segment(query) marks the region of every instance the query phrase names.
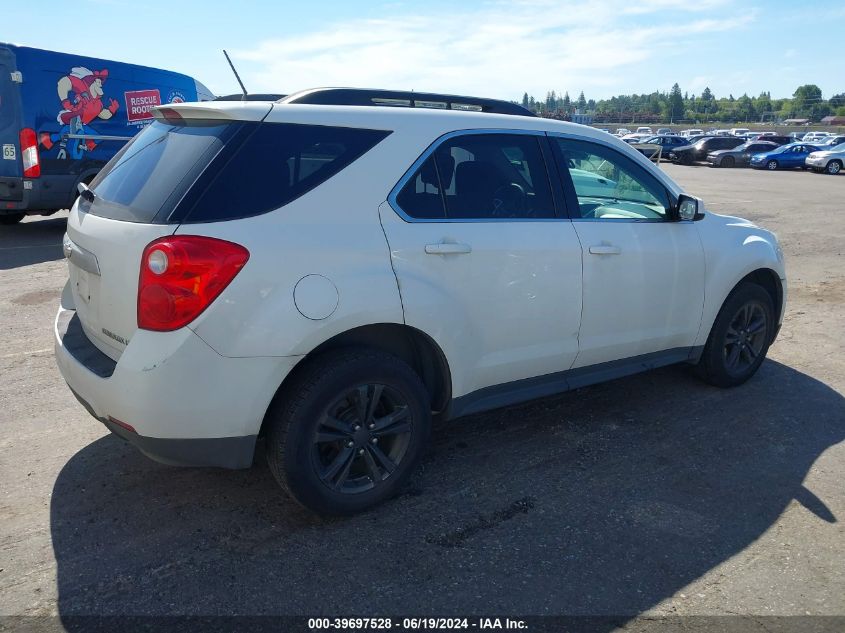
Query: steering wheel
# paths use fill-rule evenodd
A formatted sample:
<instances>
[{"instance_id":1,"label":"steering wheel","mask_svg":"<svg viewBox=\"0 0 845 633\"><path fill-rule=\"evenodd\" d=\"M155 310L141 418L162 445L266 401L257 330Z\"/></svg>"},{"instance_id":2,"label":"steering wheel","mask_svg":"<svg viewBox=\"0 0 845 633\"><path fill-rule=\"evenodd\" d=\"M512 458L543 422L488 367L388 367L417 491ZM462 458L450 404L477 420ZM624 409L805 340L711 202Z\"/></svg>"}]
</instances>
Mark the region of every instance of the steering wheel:
<instances>
[{"instance_id":1,"label":"steering wheel","mask_svg":"<svg viewBox=\"0 0 845 633\"><path fill-rule=\"evenodd\" d=\"M525 214L527 198L524 188L516 183L506 183L495 190L493 194L493 202L492 215L496 217L518 217Z\"/></svg>"}]
</instances>

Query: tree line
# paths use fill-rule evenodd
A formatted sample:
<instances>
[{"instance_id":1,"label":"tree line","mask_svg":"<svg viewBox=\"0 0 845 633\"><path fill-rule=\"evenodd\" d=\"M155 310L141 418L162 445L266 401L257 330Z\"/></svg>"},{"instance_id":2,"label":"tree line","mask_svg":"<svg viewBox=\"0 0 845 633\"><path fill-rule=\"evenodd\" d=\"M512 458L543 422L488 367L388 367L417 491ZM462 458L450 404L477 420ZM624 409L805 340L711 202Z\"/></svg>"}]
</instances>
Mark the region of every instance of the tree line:
<instances>
[{"instance_id":1,"label":"tree line","mask_svg":"<svg viewBox=\"0 0 845 633\"><path fill-rule=\"evenodd\" d=\"M547 92L545 99L539 100L524 92L521 104L539 115L557 118L570 118L574 114L591 114L595 122L646 120L676 122L761 121L806 118L816 122L828 115L845 116L845 92L832 95L829 99L824 99L820 88L813 84L800 85L790 98L773 99L770 92L764 91L754 98L744 94L736 98L731 94L726 97L716 97L708 86L699 95L683 92L676 82L669 91L644 94L621 95L599 100L586 99L583 90L576 99L571 99L567 90L561 97L554 90Z\"/></svg>"}]
</instances>

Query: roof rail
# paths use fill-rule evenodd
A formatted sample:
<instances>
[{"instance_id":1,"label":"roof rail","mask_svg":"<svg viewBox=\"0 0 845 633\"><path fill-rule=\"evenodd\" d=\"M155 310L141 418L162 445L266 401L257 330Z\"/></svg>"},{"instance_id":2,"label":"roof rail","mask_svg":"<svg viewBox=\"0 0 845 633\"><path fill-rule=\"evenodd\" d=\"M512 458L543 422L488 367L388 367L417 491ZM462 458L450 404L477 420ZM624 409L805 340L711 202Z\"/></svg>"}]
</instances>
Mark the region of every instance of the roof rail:
<instances>
[{"instance_id":1,"label":"roof rail","mask_svg":"<svg viewBox=\"0 0 845 633\"><path fill-rule=\"evenodd\" d=\"M236 93L234 94L226 95L215 97L213 101L277 101L286 97L284 94L268 93L259 93L243 95L242 93Z\"/></svg>"},{"instance_id":2,"label":"roof rail","mask_svg":"<svg viewBox=\"0 0 845 633\"><path fill-rule=\"evenodd\" d=\"M294 93L277 102L285 104L339 105L366 106L409 107L481 112L536 117L534 113L520 105L502 100L434 93L372 89L342 88L318 88Z\"/></svg>"}]
</instances>

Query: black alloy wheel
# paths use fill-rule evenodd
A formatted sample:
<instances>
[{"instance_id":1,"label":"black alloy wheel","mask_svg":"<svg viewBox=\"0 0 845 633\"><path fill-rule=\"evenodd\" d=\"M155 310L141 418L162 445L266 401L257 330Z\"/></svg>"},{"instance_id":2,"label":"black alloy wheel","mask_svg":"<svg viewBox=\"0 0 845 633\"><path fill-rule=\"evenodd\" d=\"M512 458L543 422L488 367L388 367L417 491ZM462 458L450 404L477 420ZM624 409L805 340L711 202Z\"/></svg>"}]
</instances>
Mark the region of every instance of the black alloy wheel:
<instances>
[{"instance_id":1,"label":"black alloy wheel","mask_svg":"<svg viewBox=\"0 0 845 633\"><path fill-rule=\"evenodd\" d=\"M773 298L765 288L753 282L743 282L732 291L725 301L715 319L696 371L707 382L718 387L732 387L742 384L754 375L764 360L775 333L775 311Z\"/></svg>"},{"instance_id":2,"label":"black alloy wheel","mask_svg":"<svg viewBox=\"0 0 845 633\"><path fill-rule=\"evenodd\" d=\"M723 342L723 356L726 370L732 375L737 376L743 375L756 361L766 344L768 319L766 310L762 304L754 301L750 301L742 306L736 313L727 328Z\"/></svg>"},{"instance_id":3,"label":"black alloy wheel","mask_svg":"<svg viewBox=\"0 0 845 633\"><path fill-rule=\"evenodd\" d=\"M312 457L321 481L332 490L347 494L364 492L382 484L394 473L406 454L411 434L411 416L409 407L400 393L384 384L363 384L349 390L333 402L319 421L313 441Z\"/></svg>"},{"instance_id":4,"label":"black alloy wheel","mask_svg":"<svg viewBox=\"0 0 845 633\"><path fill-rule=\"evenodd\" d=\"M405 362L392 354L371 348L349 347L326 352L303 362L276 395L265 420L267 461L276 480L300 504L321 515L350 515L374 506L401 492L413 473L427 445L431 426L430 396L418 374Z\"/></svg>"}]
</instances>

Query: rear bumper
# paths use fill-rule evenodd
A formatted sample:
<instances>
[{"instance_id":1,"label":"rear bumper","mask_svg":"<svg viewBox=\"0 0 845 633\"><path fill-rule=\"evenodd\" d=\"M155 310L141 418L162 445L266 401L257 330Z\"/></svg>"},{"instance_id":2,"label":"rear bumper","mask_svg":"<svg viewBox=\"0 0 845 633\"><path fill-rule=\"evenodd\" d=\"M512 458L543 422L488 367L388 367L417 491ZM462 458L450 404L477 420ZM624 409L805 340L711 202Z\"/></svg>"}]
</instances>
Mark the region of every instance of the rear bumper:
<instances>
[{"instance_id":1,"label":"rear bumper","mask_svg":"<svg viewBox=\"0 0 845 633\"><path fill-rule=\"evenodd\" d=\"M266 411L279 385L298 359L290 357L228 358L219 355L187 328L167 333L137 331L118 361L108 358L93 345L81 330L74 310L60 308L55 323L55 353L58 366L70 389L91 415L102 422L113 432L134 445L151 458L166 464L234 468L248 468L252 462L255 443ZM134 432L122 425L132 426Z\"/></svg>"},{"instance_id":2,"label":"rear bumper","mask_svg":"<svg viewBox=\"0 0 845 633\"><path fill-rule=\"evenodd\" d=\"M79 175L44 175L36 179L6 178L5 187L0 186L0 214L27 212L34 213L50 213L71 207L75 198L75 186L79 179Z\"/></svg>"},{"instance_id":3,"label":"rear bumper","mask_svg":"<svg viewBox=\"0 0 845 633\"><path fill-rule=\"evenodd\" d=\"M146 456L158 462L175 466L209 466L236 469L249 468L252 463L257 435L250 436L218 438L179 439L146 437L133 432L107 419L98 417L89 403L71 388L71 392L90 414L101 422L113 433L136 447Z\"/></svg>"}]
</instances>

